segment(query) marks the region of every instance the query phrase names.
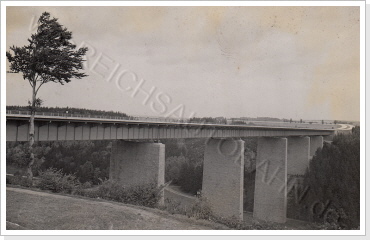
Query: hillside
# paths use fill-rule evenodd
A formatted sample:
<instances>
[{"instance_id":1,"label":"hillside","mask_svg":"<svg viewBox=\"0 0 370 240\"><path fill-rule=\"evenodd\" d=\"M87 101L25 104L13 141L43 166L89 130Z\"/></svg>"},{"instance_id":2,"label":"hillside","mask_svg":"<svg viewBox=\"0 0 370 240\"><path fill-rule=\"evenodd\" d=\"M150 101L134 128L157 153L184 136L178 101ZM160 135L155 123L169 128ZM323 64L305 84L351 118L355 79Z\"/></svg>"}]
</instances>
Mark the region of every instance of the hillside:
<instances>
[{"instance_id":1,"label":"hillside","mask_svg":"<svg viewBox=\"0 0 370 240\"><path fill-rule=\"evenodd\" d=\"M110 230L206 230L229 229L223 225L204 220L198 220L181 215L173 215L161 210L143 207L97 199L90 199L79 197L62 195L16 188L7 187L6 212L7 229L10 230Z\"/></svg>"}]
</instances>

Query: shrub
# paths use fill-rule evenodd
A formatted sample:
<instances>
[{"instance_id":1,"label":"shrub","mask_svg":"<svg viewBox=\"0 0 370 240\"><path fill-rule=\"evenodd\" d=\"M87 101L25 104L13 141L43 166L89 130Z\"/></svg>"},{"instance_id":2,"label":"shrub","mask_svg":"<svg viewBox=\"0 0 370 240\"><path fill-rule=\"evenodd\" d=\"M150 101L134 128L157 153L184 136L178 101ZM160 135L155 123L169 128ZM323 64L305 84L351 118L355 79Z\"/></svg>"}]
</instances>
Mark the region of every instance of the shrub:
<instances>
[{"instance_id":1,"label":"shrub","mask_svg":"<svg viewBox=\"0 0 370 240\"><path fill-rule=\"evenodd\" d=\"M198 219L204 219L208 220L210 219L212 215L212 211L210 205L205 198L201 196L202 197L197 198L196 202L195 202L187 212L186 215L190 217L194 217Z\"/></svg>"},{"instance_id":2,"label":"shrub","mask_svg":"<svg viewBox=\"0 0 370 240\"><path fill-rule=\"evenodd\" d=\"M33 181L31 179L24 176L18 175L13 176L9 175L7 175L6 178L6 182L7 184L23 186L24 187L32 187L33 185Z\"/></svg>"},{"instance_id":3,"label":"shrub","mask_svg":"<svg viewBox=\"0 0 370 240\"><path fill-rule=\"evenodd\" d=\"M43 190L50 190L53 192L58 192L71 193L79 184L79 182L77 181L75 176L71 174L65 175L67 174L63 174L62 170L58 170L51 168L50 168L43 172L40 172L39 175L40 180L37 186L38 187Z\"/></svg>"},{"instance_id":4,"label":"shrub","mask_svg":"<svg viewBox=\"0 0 370 240\"><path fill-rule=\"evenodd\" d=\"M116 182L107 181L94 188L86 189L80 189L75 193L84 196L94 198L99 198L125 203L149 207L157 207L158 203L162 196L160 191L163 190L155 185L157 184L150 184L131 187L127 187L127 188Z\"/></svg>"},{"instance_id":5,"label":"shrub","mask_svg":"<svg viewBox=\"0 0 370 240\"><path fill-rule=\"evenodd\" d=\"M92 186L91 182L86 182L84 183L80 186L84 189L91 188Z\"/></svg>"},{"instance_id":6,"label":"shrub","mask_svg":"<svg viewBox=\"0 0 370 240\"><path fill-rule=\"evenodd\" d=\"M170 199L166 198L164 202L164 206L159 207L159 209L164 210L170 213L171 214L181 214L186 215L186 209L184 209L179 201L177 201Z\"/></svg>"},{"instance_id":7,"label":"shrub","mask_svg":"<svg viewBox=\"0 0 370 240\"><path fill-rule=\"evenodd\" d=\"M33 149L35 160L32 169L34 176L38 176L39 171L44 171L51 167L58 169L62 169L63 173L68 174L74 174L82 183L88 181L94 184L99 184L100 182L99 178L103 179L109 177L109 170L110 150L108 141L101 140L101 141L47 141L35 142ZM29 144L21 142L6 142L6 153L7 173L14 173L13 169L16 168L27 168L29 161Z\"/></svg>"}]
</instances>

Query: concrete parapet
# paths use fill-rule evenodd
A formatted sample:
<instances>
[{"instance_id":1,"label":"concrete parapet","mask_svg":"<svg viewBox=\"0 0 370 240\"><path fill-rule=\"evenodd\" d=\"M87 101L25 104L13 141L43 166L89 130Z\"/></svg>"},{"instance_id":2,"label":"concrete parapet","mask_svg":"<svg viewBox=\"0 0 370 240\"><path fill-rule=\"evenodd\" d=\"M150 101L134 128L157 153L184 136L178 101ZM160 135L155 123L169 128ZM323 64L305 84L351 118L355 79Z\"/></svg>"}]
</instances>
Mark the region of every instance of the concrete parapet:
<instances>
[{"instance_id":1,"label":"concrete parapet","mask_svg":"<svg viewBox=\"0 0 370 240\"><path fill-rule=\"evenodd\" d=\"M240 140L224 139L210 139L206 144L204 158L203 175L202 196L205 197L211 206L213 213L222 217L236 217L241 220L243 219L243 194L244 172L244 141Z\"/></svg>"},{"instance_id":2,"label":"concrete parapet","mask_svg":"<svg viewBox=\"0 0 370 240\"><path fill-rule=\"evenodd\" d=\"M255 193L254 200L254 210L253 215L256 219L281 223L286 223L287 195L287 150L288 142L287 138L277 138L263 137L258 139L256 167Z\"/></svg>"}]
</instances>

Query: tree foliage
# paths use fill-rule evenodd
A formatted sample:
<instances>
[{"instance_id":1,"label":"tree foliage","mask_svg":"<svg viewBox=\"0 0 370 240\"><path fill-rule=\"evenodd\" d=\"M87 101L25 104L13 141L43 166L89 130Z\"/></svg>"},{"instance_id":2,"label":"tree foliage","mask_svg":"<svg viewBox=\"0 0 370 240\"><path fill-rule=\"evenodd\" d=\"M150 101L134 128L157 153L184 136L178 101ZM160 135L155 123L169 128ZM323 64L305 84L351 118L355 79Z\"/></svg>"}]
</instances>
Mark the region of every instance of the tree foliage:
<instances>
[{"instance_id":1,"label":"tree foliage","mask_svg":"<svg viewBox=\"0 0 370 240\"><path fill-rule=\"evenodd\" d=\"M72 33L60 24L58 22L56 18L51 18L50 14L45 12L39 17L37 32L31 35L31 38L28 39L29 44L22 47L13 46L9 48L13 51L13 55L10 51L5 53L10 64L10 69L14 72L20 72L23 74L23 78L29 80L31 87L38 82L39 84L36 93L42 84L52 81L62 84L70 82L73 77L79 79L86 76L85 74L78 71L82 69L83 57L88 50L86 47L75 50L77 46L71 43Z\"/></svg>"},{"instance_id":2,"label":"tree foliage","mask_svg":"<svg viewBox=\"0 0 370 240\"><path fill-rule=\"evenodd\" d=\"M332 144L325 144L323 148L318 150L309 165L309 169L305 175L303 187L301 189L307 190L301 201L295 204L291 202L291 207L295 211L296 217L317 222L333 224L336 229L350 229L359 227L360 215L360 132L359 127L355 127L352 134L340 134L334 137Z\"/></svg>"},{"instance_id":3,"label":"tree foliage","mask_svg":"<svg viewBox=\"0 0 370 240\"><path fill-rule=\"evenodd\" d=\"M92 184L99 184L101 181L109 178L109 167L110 155L109 142L105 141L67 141L65 142L38 142L34 144L35 162L32 168L34 174L36 177L39 173L51 168L63 171L66 174L74 174L81 183L89 182ZM16 173L15 171L26 168L28 163L28 143L7 142L6 149L7 173ZM13 168L14 172L10 172Z\"/></svg>"},{"instance_id":4,"label":"tree foliage","mask_svg":"<svg viewBox=\"0 0 370 240\"><path fill-rule=\"evenodd\" d=\"M200 118L194 117L190 119L189 122L194 123L211 124L227 124L227 122L226 118L222 117L213 118L211 117L204 117Z\"/></svg>"},{"instance_id":5,"label":"tree foliage","mask_svg":"<svg viewBox=\"0 0 370 240\"><path fill-rule=\"evenodd\" d=\"M70 82L74 78L79 79L87 75L79 71L83 68L83 56L87 53L87 47L76 50L76 46L70 41L73 34L60 24L58 22L56 18L51 18L49 13L45 12L39 17L37 30L28 40L28 45L21 47L12 46L9 51L6 52L6 56L10 64L10 70L15 73L22 72L24 80L28 80L32 88L32 100L29 102L31 111L29 133L29 160L27 168L28 175L31 179L33 176L32 167L35 161L33 150L34 138L34 119L36 108L43 103L41 99L37 98L37 93L42 85L49 82L56 82L62 84Z\"/></svg>"}]
</instances>

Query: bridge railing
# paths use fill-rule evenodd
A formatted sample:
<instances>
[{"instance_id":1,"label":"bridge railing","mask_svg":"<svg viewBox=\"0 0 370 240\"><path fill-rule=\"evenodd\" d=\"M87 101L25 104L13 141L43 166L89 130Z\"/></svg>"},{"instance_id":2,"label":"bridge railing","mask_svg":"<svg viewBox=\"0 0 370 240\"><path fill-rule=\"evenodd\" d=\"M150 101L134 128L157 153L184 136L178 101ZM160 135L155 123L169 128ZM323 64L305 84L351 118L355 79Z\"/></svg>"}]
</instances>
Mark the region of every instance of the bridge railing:
<instances>
[{"instance_id":1,"label":"bridge railing","mask_svg":"<svg viewBox=\"0 0 370 240\"><path fill-rule=\"evenodd\" d=\"M63 117L67 118L100 119L124 120L129 120L145 122L152 122L185 123L209 124L213 123L201 122L194 122L189 119L177 119L161 117L157 118L153 117L131 116L125 117L120 116L104 115L99 115L81 114L71 113L51 112L36 112L35 116L44 116ZM7 110L5 113L15 115L25 115L30 116L31 112L30 111L12 110ZM314 127L294 125L296 126L289 126L289 127L309 129ZM214 123L212 124L227 125L233 125L229 123ZM320 127L320 129L334 129L334 127ZM271 126L264 124L260 123L259 126ZM281 126L284 127L286 126Z\"/></svg>"},{"instance_id":2,"label":"bridge railing","mask_svg":"<svg viewBox=\"0 0 370 240\"><path fill-rule=\"evenodd\" d=\"M81 118L98 119L104 119L125 120L135 120L151 122L153 121L168 122L177 122L175 123L184 122L189 122L189 119L182 119L162 118L144 117L132 116L124 117L120 116L102 115L79 114L71 113L49 112L36 112L35 115L38 116L47 116L62 117ZM5 111L7 114L20 115L31 115L31 111L10 110Z\"/></svg>"}]
</instances>

